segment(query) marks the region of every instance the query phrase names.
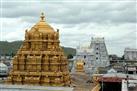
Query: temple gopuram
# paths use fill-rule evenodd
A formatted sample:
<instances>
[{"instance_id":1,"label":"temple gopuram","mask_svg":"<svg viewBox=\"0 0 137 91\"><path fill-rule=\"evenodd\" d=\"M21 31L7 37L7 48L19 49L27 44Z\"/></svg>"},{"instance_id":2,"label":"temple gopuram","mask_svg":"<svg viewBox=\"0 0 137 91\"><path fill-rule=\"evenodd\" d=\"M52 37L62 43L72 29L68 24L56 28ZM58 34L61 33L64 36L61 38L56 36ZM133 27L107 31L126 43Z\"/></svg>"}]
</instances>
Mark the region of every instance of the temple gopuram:
<instances>
[{"instance_id":1,"label":"temple gopuram","mask_svg":"<svg viewBox=\"0 0 137 91\"><path fill-rule=\"evenodd\" d=\"M33 85L52 86L69 86L71 82L70 81L70 77L68 67L68 61L66 57L65 57L62 49L60 45L59 36L59 30L55 31L54 30L45 20L44 18L45 18L44 14L42 12L40 19L40 21L29 30L30 31L26 30L25 35L25 40L24 40L22 45L15 56L14 55L13 63L13 67L9 74L8 79L7 77L6 83L13 84L26 84Z\"/></svg>"}]
</instances>

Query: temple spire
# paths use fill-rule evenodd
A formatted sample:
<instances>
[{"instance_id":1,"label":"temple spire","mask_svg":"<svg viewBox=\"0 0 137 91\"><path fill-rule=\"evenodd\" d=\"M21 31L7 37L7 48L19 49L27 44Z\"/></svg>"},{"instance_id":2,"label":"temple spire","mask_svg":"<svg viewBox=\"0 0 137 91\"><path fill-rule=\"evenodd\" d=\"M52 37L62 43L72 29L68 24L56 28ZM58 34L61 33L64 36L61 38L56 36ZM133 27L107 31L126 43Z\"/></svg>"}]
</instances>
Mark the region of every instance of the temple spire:
<instances>
[{"instance_id":1,"label":"temple spire","mask_svg":"<svg viewBox=\"0 0 137 91\"><path fill-rule=\"evenodd\" d=\"M42 22L43 20L44 22L44 19L45 17L43 12L42 12L40 17Z\"/></svg>"}]
</instances>

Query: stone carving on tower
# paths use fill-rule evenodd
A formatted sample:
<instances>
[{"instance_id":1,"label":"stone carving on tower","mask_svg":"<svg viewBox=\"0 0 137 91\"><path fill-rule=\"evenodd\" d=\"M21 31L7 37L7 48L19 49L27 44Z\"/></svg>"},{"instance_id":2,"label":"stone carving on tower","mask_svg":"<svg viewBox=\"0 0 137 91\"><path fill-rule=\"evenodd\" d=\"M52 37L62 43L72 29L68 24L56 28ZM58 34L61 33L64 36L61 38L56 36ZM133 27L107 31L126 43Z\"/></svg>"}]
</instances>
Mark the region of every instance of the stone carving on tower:
<instances>
[{"instance_id":1,"label":"stone carving on tower","mask_svg":"<svg viewBox=\"0 0 137 91\"><path fill-rule=\"evenodd\" d=\"M62 86L69 86L70 84L70 77L68 67L68 63L67 59L64 55L63 51L60 45L59 44L59 30L55 31L54 30L44 19L45 17L43 13L42 13L40 21L35 25L28 31L27 29L25 32L25 39L21 47L18 51L13 60L13 68L10 72L8 77L6 81L7 83L16 84L28 84L37 85Z\"/></svg>"}]
</instances>

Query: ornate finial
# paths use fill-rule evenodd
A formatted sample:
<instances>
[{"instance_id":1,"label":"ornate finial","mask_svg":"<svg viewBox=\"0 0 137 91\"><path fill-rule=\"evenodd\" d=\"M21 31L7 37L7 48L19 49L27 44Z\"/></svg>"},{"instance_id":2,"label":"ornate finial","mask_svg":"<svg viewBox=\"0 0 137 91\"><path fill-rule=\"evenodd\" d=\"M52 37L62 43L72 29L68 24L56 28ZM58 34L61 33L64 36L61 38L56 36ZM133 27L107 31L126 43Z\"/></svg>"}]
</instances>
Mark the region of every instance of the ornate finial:
<instances>
[{"instance_id":1,"label":"ornate finial","mask_svg":"<svg viewBox=\"0 0 137 91\"><path fill-rule=\"evenodd\" d=\"M45 21L44 20L45 17L43 12L42 11L41 15L40 19L41 17L41 21Z\"/></svg>"}]
</instances>

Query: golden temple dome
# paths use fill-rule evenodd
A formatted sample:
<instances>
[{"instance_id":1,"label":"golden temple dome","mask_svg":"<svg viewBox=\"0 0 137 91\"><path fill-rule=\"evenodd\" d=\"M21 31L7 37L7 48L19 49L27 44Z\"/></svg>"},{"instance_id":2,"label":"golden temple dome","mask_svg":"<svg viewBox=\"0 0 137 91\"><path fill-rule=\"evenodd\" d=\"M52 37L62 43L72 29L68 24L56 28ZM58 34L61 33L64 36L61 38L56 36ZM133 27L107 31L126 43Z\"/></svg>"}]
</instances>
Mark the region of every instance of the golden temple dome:
<instances>
[{"instance_id":1,"label":"golden temple dome","mask_svg":"<svg viewBox=\"0 0 137 91\"><path fill-rule=\"evenodd\" d=\"M43 34L54 33L55 33L54 29L43 19L45 18L44 13L41 13L40 21L35 25L33 26L29 32L30 33L35 33L33 32L38 31Z\"/></svg>"}]
</instances>

